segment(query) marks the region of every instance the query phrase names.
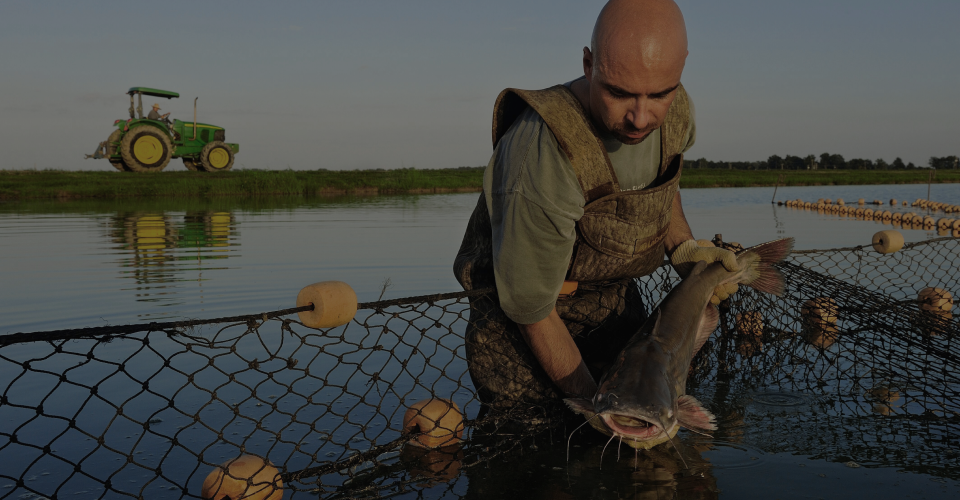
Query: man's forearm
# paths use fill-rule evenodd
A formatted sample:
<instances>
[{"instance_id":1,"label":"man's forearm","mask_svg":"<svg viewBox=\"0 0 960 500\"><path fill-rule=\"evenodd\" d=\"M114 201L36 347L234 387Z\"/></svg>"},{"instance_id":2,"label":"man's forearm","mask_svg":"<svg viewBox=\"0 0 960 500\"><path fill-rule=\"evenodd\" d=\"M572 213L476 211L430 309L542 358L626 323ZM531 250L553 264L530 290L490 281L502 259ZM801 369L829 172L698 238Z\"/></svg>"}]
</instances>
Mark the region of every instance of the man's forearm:
<instances>
[{"instance_id":1,"label":"man's forearm","mask_svg":"<svg viewBox=\"0 0 960 500\"><path fill-rule=\"evenodd\" d=\"M577 345L554 308L547 318L531 325L518 325L524 339L551 380L569 397L581 397L592 398L596 391L596 384L583 361Z\"/></svg>"},{"instance_id":2,"label":"man's forearm","mask_svg":"<svg viewBox=\"0 0 960 500\"><path fill-rule=\"evenodd\" d=\"M679 190L675 195L672 206L670 223L664 241L665 248L668 255L672 253L674 249L682 243L689 240L694 239L691 230L683 212Z\"/></svg>"}]
</instances>

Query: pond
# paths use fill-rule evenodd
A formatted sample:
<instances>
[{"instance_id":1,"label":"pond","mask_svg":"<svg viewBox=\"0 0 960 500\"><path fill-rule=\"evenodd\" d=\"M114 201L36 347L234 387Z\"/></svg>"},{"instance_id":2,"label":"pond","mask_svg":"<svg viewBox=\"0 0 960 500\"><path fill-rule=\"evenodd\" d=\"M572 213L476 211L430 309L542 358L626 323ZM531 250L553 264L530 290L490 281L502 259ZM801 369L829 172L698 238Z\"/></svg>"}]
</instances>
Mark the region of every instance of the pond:
<instances>
[{"instance_id":1,"label":"pond","mask_svg":"<svg viewBox=\"0 0 960 500\"><path fill-rule=\"evenodd\" d=\"M3 316L0 333L9 333L246 314L291 307L300 288L315 281L340 280L352 284L361 302L459 290L450 268L477 193L415 196L248 200L241 199L98 202L34 202L0 204L0 246L6 286L0 293ZM564 458L562 437L536 446L493 467L476 470L431 496L474 496L501 496L633 498L652 494L685 497L823 498L856 495L950 497L958 481L901 468L848 466L835 461L835 455L778 453L776 429L749 431L747 439L716 439L707 444L690 435L684 438L684 455L692 462L688 470L654 453L615 463L608 449L602 470L598 465L603 441L580 437L570 462ZM774 188L685 189L683 196L686 215L698 239L722 234L725 241L739 241L746 246L786 236L796 237L796 249L820 249L869 244L872 235L890 225L770 204ZM778 189L777 199L913 200L927 197L927 185L833 186ZM748 413L791 416L790 393L738 402ZM960 204L960 185L934 185L930 198L934 200ZM903 229L907 242L938 237L937 231ZM744 424L742 417L720 423L728 437ZM6 459L0 444L0 470ZM920 212L917 208L897 207L900 211Z\"/></svg>"}]
</instances>

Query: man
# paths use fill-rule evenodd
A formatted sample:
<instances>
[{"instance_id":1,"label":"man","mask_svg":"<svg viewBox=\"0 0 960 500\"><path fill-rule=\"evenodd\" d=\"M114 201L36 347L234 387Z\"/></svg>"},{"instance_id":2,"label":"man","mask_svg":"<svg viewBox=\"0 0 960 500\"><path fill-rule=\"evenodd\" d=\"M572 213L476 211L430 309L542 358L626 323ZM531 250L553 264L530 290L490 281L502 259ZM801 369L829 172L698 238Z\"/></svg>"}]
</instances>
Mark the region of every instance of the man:
<instances>
[{"instance_id":1,"label":"man","mask_svg":"<svg viewBox=\"0 0 960 500\"><path fill-rule=\"evenodd\" d=\"M555 409L562 397L593 397L598 378L646 318L634 279L654 272L667 254L682 276L699 260L720 261L731 271L738 267L733 253L723 249L698 247L683 214L678 189L683 153L693 145L695 134L692 105L680 82L687 52L685 25L679 9L672 0L612 0L600 12L589 47L583 49L583 78L540 91L504 90L495 104L493 135L495 150L484 176L484 191L470 220L453 270L465 290L496 286L496 295L473 299L466 337L467 364L481 400L494 409ZM736 289L717 289L718 300L725 298Z\"/></svg>"},{"instance_id":2,"label":"man","mask_svg":"<svg viewBox=\"0 0 960 500\"><path fill-rule=\"evenodd\" d=\"M151 111L148 114L147 118L153 120L162 120L167 121L166 119L170 113L168 113L161 115L159 113L160 107L158 103L153 104Z\"/></svg>"}]
</instances>

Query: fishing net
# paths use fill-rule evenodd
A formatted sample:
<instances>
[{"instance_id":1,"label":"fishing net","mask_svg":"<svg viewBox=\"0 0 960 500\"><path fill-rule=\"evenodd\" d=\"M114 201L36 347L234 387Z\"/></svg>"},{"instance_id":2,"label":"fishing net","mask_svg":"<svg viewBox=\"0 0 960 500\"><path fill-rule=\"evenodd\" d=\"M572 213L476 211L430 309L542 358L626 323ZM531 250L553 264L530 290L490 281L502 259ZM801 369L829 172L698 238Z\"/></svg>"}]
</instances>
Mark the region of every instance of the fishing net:
<instances>
[{"instance_id":1,"label":"fishing net","mask_svg":"<svg viewBox=\"0 0 960 500\"><path fill-rule=\"evenodd\" d=\"M466 368L464 336L470 317L469 302L491 292L482 290L366 303L349 325L321 330L305 327L290 310L214 320L0 336L0 498L197 498L206 475L240 454L264 457L278 469L284 497L380 497L405 493L433 498L484 497L507 476L522 478L545 463L532 450L565 440L570 430L544 424L544 413L528 408L496 413L483 412ZM688 389L718 416L717 441L746 443L769 452L790 452L867 465L889 465L957 479L960 468L960 350L957 324L945 309L925 310L917 296L926 287L957 291L960 239L943 238L905 246L900 252L884 255L865 247L795 252L779 266L788 280L782 298L744 288L721 306L720 328L694 359ZM452 399L466 418L463 443L432 450L409 444L418 429L404 431L401 422L408 407L429 398ZM636 283L648 312L680 280L668 265ZM636 458L657 463L650 474L674 476L659 457L670 453L655 449ZM694 449L710 448L710 440L692 435ZM573 463L592 460L591 450L573 458ZM589 444L587 429L574 446Z\"/></svg>"}]
</instances>

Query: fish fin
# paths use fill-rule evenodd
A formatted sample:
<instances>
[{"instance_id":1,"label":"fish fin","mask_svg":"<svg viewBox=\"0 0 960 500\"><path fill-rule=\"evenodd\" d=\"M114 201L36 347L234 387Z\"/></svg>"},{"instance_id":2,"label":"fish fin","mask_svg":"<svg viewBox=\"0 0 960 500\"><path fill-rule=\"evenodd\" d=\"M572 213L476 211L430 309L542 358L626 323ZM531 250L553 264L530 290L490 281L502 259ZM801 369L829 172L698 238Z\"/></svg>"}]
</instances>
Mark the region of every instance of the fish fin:
<instances>
[{"instance_id":1,"label":"fish fin","mask_svg":"<svg viewBox=\"0 0 960 500\"><path fill-rule=\"evenodd\" d=\"M708 266L706 261L701 260L697 262L693 268L687 276L687 278L698 275L704 271Z\"/></svg>"},{"instance_id":2,"label":"fish fin","mask_svg":"<svg viewBox=\"0 0 960 500\"><path fill-rule=\"evenodd\" d=\"M708 302L701 317L701 320L696 339L693 353L696 354L702 347L716 329L719 322L719 312L716 306Z\"/></svg>"},{"instance_id":3,"label":"fish fin","mask_svg":"<svg viewBox=\"0 0 960 500\"><path fill-rule=\"evenodd\" d=\"M756 254L759 258L750 274L752 278L740 282L764 293L769 293L779 296L784 292L785 284L784 277L780 271L773 266L773 264L782 261L792 250L794 243L794 238L784 238L757 245L738 252L738 256L749 252Z\"/></svg>"},{"instance_id":4,"label":"fish fin","mask_svg":"<svg viewBox=\"0 0 960 500\"><path fill-rule=\"evenodd\" d=\"M678 422L681 426L695 430L700 430L713 431L717 429L716 422L716 418L709 410L705 409L697 399L689 395L683 395L678 400L678 408L676 416Z\"/></svg>"},{"instance_id":5,"label":"fish fin","mask_svg":"<svg viewBox=\"0 0 960 500\"><path fill-rule=\"evenodd\" d=\"M595 413L594 406L591 400L584 398L567 398L563 400L571 410L579 414L591 416Z\"/></svg>"}]
</instances>

